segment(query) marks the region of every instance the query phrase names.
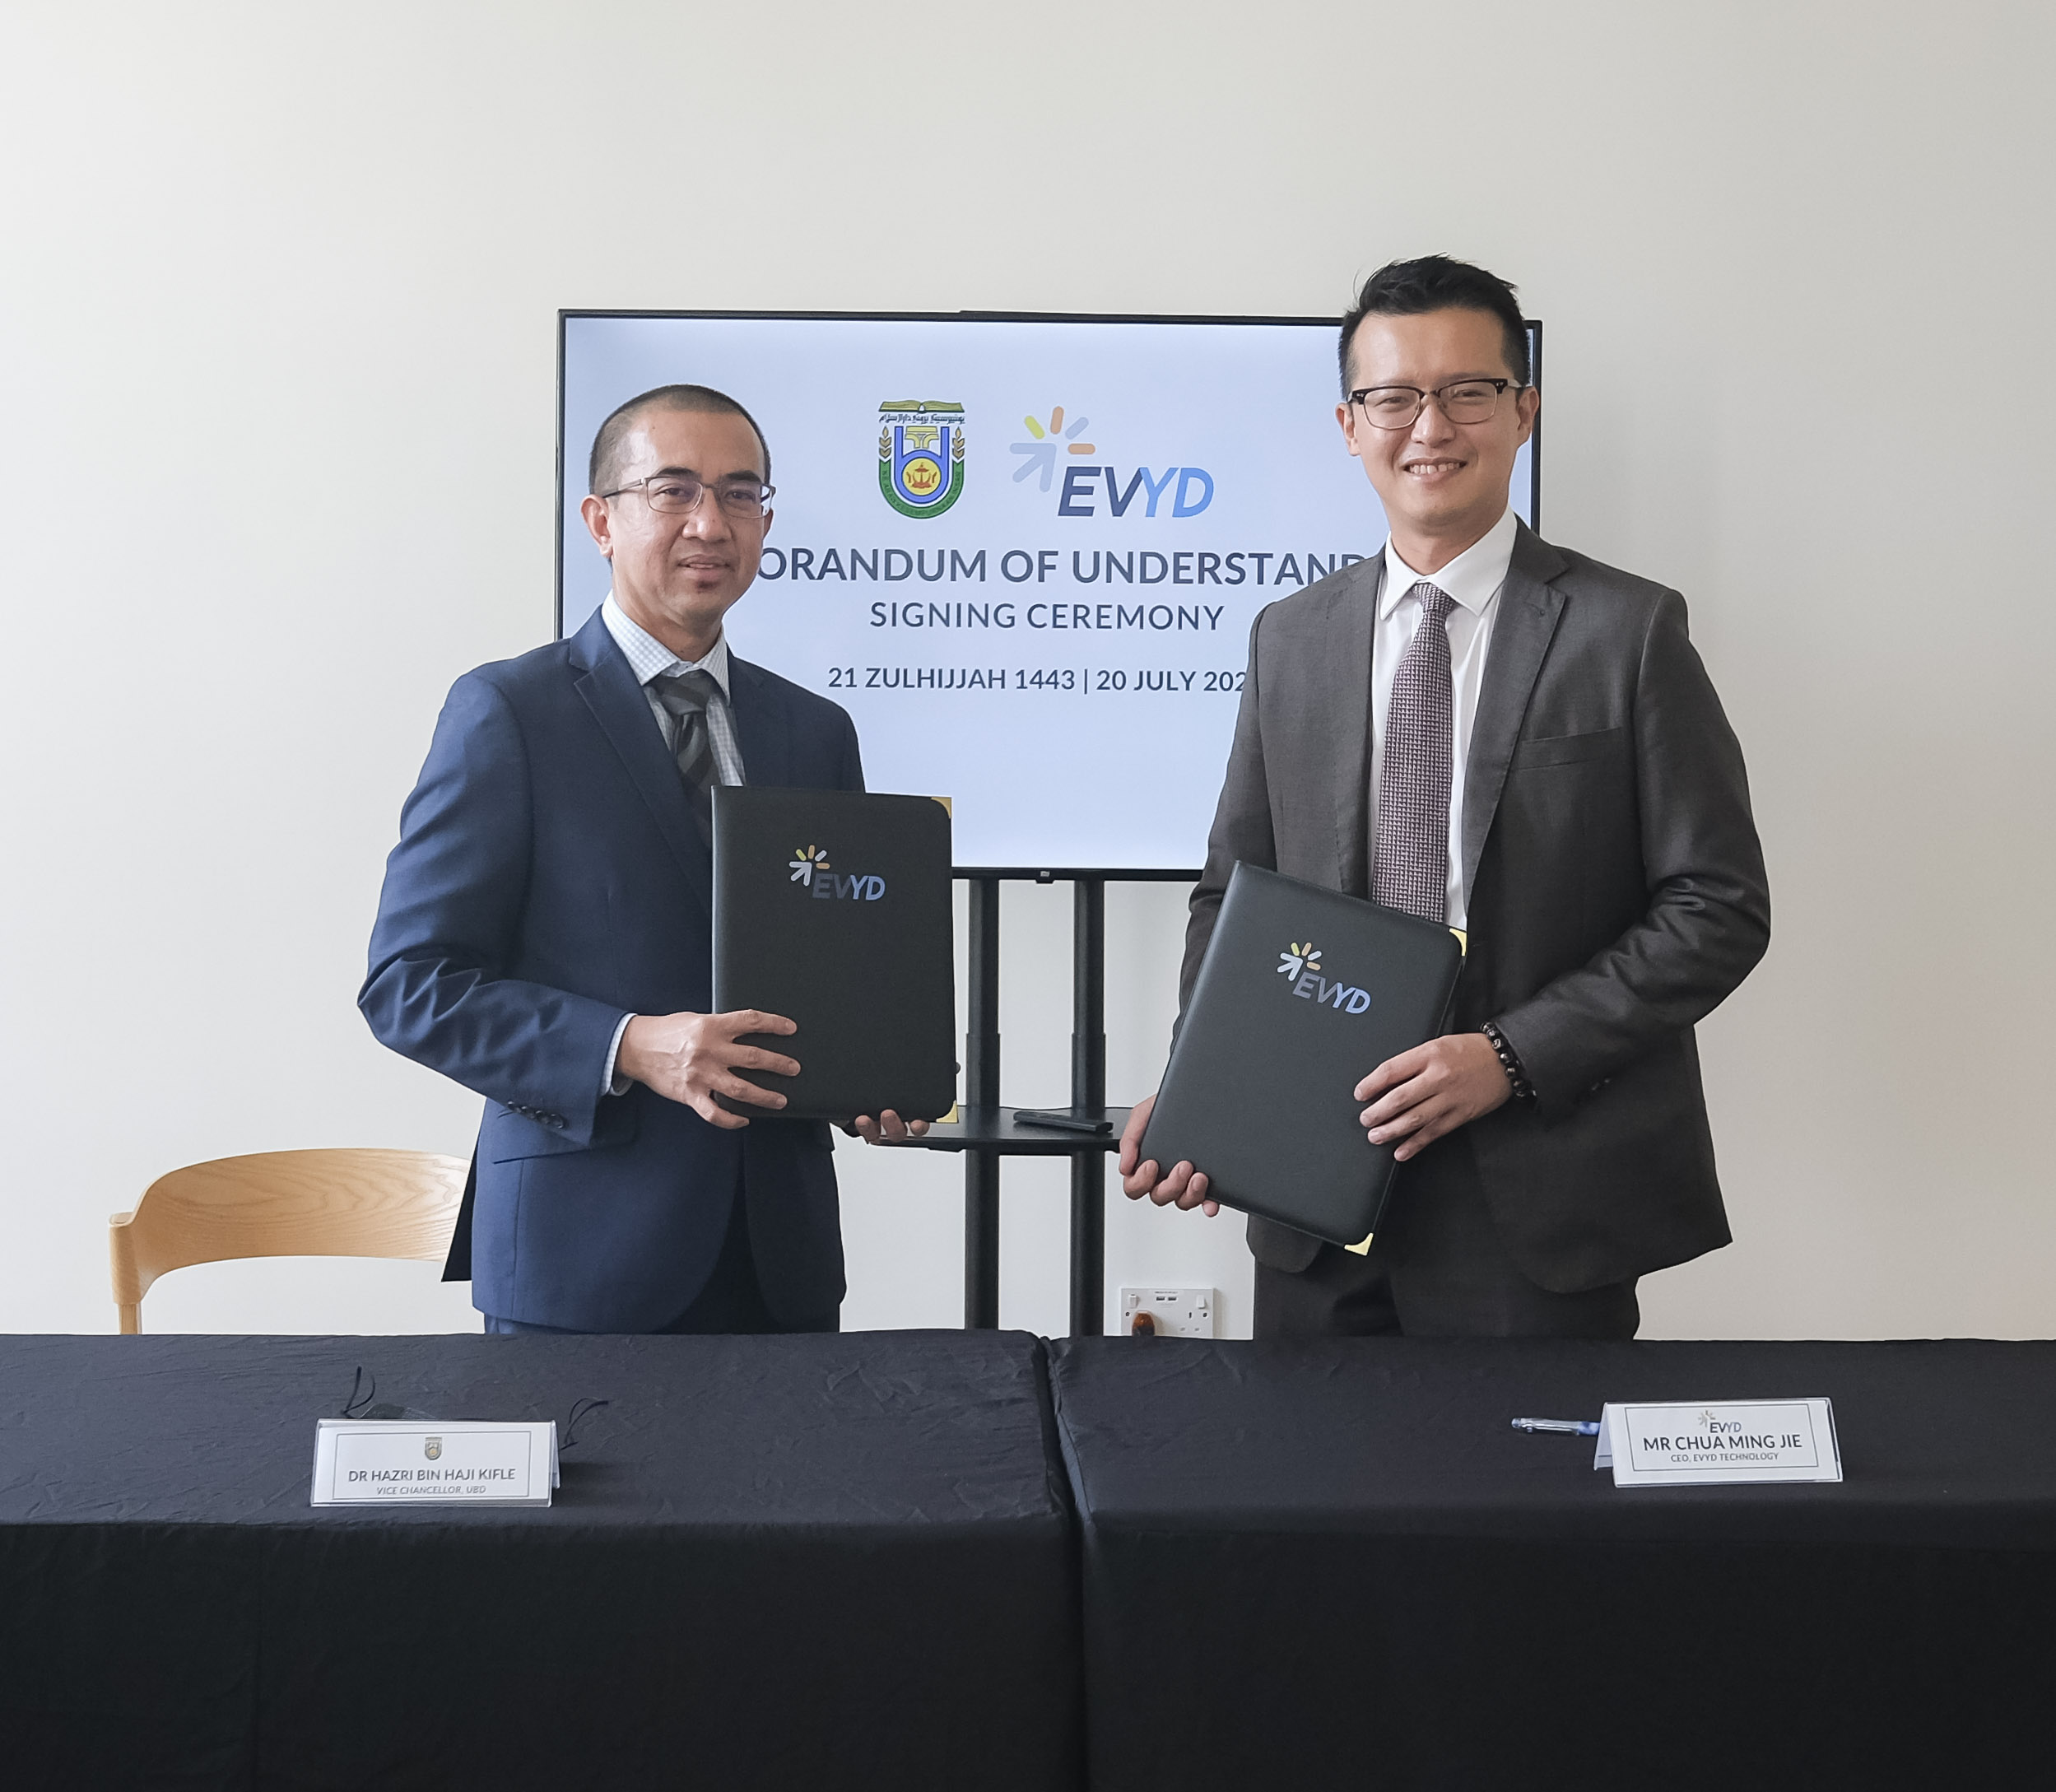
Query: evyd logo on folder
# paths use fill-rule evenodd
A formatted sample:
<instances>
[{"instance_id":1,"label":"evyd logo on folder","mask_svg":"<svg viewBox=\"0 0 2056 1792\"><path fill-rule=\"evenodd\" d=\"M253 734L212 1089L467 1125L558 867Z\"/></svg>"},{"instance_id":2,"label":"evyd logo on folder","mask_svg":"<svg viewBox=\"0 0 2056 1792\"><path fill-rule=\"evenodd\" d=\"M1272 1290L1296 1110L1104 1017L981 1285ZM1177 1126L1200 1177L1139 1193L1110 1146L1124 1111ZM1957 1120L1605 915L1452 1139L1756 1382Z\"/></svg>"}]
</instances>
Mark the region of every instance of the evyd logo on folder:
<instances>
[{"instance_id":1,"label":"evyd logo on folder","mask_svg":"<svg viewBox=\"0 0 2056 1792\"><path fill-rule=\"evenodd\" d=\"M796 850L796 856L788 862L793 882L804 882L811 896L818 899L838 899L872 901L882 899L886 892L886 878L876 873L843 875L832 871L826 849L811 845Z\"/></svg>"},{"instance_id":2,"label":"evyd logo on folder","mask_svg":"<svg viewBox=\"0 0 2056 1792\"><path fill-rule=\"evenodd\" d=\"M1339 979L1331 984L1324 975L1320 948L1309 943L1304 946L1295 941L1287 951L1281 952L1277 974L1288 977L1291 994L1350 1015L1361 1015L1369 1009L1372 999L1365 989L1344 983Z\"/></svg>"}]
</instances>

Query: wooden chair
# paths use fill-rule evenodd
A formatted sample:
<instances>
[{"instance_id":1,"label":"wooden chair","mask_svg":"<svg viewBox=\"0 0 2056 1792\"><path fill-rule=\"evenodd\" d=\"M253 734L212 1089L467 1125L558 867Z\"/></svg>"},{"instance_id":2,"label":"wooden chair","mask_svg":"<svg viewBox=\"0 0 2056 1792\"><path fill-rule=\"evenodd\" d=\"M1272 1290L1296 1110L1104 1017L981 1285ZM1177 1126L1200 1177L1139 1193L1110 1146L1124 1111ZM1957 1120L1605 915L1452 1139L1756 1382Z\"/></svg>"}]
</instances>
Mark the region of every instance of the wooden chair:
<instances>
[{"instance_id":1,"label":"wooden chair","mask_svg":"<svg viewBox=\"0 0 2056 1792\"><path fill-rule=\"evenodd\" d=\"M302 1149L247 1155L203 1162L174 1171L152 1182L133 1211L109 1217L113 1292L123 1335L139 1333L140 1301L157 1278L174 1268L204 1263L260 1256L325 1255L437 1261L445 1254L460 1205L468 1167L463 1159L403 1149Z\"/></svg>"}]
</instances>

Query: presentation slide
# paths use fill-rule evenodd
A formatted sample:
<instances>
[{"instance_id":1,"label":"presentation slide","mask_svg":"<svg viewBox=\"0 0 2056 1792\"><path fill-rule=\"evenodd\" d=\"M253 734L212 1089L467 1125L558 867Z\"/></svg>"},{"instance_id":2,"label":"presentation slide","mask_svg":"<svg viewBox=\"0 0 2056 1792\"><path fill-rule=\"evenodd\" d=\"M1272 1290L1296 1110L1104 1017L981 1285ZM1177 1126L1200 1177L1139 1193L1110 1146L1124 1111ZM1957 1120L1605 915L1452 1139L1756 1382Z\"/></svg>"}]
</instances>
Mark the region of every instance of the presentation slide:
<instances>
[{"instance_id":1,"label":"presentation slide","mask_svg":"<svg viewBox=\"0 0 2056 1792\"><path fill-rule=\"evenodd\" d=\"M561 319L561 627L575 631L606 596L609 572L579 515L592 438L609 412L636 393L673 382L714 386L750 408L769 439L776 495L759 579L727 618L731 650L842 704L855 719L871 789L951 797L958 867L1008 871L1183 872L1200 865L1233 727L1253 620L1262 607L1379 550L1386 533L1381 506L1337 426L1336 323L1327 320L1161 320L566 313ZM1532 522L1537 479L1525 449L1512 481L1514 508Z\"/></svg>"}]
</instances>

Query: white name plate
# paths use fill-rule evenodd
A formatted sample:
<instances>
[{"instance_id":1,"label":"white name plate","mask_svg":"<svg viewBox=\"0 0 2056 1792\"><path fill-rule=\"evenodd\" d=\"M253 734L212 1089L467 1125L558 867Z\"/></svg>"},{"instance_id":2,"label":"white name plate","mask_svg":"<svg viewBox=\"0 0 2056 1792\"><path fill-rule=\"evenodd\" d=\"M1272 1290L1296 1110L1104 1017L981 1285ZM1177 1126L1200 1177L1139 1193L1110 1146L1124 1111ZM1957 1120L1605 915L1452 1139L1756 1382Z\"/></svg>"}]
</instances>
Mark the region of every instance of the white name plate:
<instances>
[{"instance_id":1,"label":"white name plate","mask_svg":"<svg viewBox=\"0 0 2056 1792\"><path fill-rule=\"evenodd\" d=\"M549 1506L560 1476L555 1422L379 1422L324 1419L318 1422L311 1500L313 1506L449 1505Z\"/></svg>"},{"instance_id":2,"label":"white name plate","mask_svg":"<svg viewBox=\"0 0 2056 1792\"><path fill-rule=\"evenodd\" d=\"M1843 1478L1830 1401L1824 1398L1746 1402L1607 1404L1604 1408L1593 1468L1612 1468L1616 1487L1780 1482L1840 1482Z\"/></svg>"}]
</instances>

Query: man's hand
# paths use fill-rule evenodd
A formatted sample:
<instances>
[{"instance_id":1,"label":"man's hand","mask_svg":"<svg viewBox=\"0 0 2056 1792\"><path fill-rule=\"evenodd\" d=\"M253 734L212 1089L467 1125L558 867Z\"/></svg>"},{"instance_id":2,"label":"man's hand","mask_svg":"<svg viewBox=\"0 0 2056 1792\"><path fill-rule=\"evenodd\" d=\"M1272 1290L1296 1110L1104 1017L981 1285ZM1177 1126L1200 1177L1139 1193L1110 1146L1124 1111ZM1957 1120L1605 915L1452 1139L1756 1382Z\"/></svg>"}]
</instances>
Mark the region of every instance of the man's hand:
<instances>
[{"instance_id":1,"label":"man's hand","mask_svg":"<svg viewBox=\"0 0 2056 1792\"><path fill-rule=\"evenodd\" d=\"M1210 1218L1218 1213L1218 1203L1206 1198L1209 1179L1187 1161L1182 1161L1162 1175L1154 1160L1138 1163L1142 1140L1155 1104L1152 1095L1133 1107L1122 1136L1118 1161L1123 1191L1130 1199L1148 1198L1155 1205L1175 1205L1181 1209L1202 1208Z\"/></svg>"},{"instance_id":2,"label":"man's hand","mask_svg":"<svg viewBox=\"0 0 2056 1792\"><path fill-rule=\"evenodd\" d=\"M854 1123L854 1133L866 1143L871 1144L904 1142L910 1138L919 1138L928 1131L930 1123L922 1119L904 1123L894 1110L886 1109L875 1119L869 1116L858 1116Z\"/></svg>"},{"instance_id":3,"label":"man's hand","mask_svg":"<svg viewBox=\"0 0 2056 1792\"><path fill-rule=\"evenodd\" d=\"M692 1108L710 1124L729 1130L747 1127L749 1119L721 1108L714 1099L716 1094L775 1111L786 1105L786 1096L753 1085L734 1073L739 1068L796 1075L800 1067L793 1059L764 1049L737 1043L739 1036L752 1033L790 1035L798 1030L790 1019L754 1009L715 1014L680 1012L665 1016L635 1016L624 1031L616 1062L616 1073L645 1084L661 1096Z\"/></svg>"},{"instance_id":4,"label":"man's hand","mask_svg":"<svg viewBox=\"0 0 2056 1792\"><path fill-rule=\"evenodd\" d=\"M1419 1154L1428 1144L1506 1102L1512 1087L1490 1042L1480 1033L1441 1036L1382 1063L1356 1087L1354 1098L1370 1103L1360 1116L1372 1143L1396 1143L1395 1160L1402 1162Z\"/></svg>"}]
</instances>

